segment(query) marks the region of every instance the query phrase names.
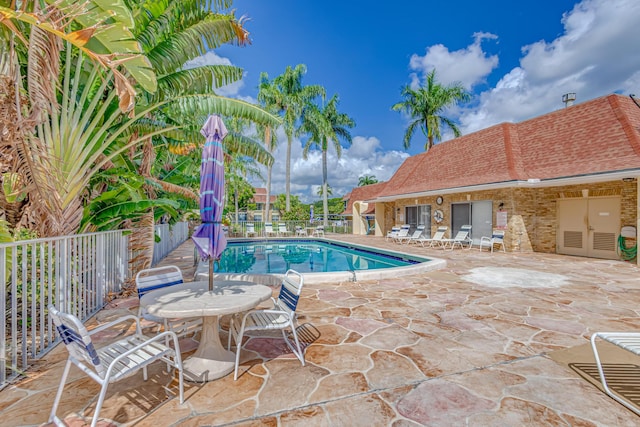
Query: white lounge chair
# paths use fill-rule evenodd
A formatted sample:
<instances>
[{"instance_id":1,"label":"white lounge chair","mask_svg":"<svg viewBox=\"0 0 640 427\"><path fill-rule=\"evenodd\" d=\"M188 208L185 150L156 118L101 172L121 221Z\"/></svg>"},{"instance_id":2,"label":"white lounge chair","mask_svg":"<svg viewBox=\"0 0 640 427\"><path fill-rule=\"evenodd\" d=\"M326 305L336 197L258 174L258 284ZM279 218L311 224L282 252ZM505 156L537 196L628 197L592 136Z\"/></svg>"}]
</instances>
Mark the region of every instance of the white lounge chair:
<instances>
[{"instance_id":1,"label":"white lounge chair","mask_svg":"<svg viewBox=\"0 0 640 427\"><path fill-rule=\"evenodd\" d=\"M503 252L506 252L504 242L505 230L494 230L491 237L487 237L485 236L481 237L480 242L479 249L481 252L484 246L489 247L493 253L494 249L494 245L502 248Z\"/></svg>"},{"instance_id":2,"label":"white lounge chair","mask_svg":"<svg viewBox=\"0 0 640 427\"><path fill-rule=\"evenodd\" d=\"M470 250L473 242L470 236L472 225L463 225L457 233L455 237L451 239L442 239L441 244L444 250L449 244L452 251L456 245L459 245L461 249L464 248L464 245L467 244Z\"/></svg>"},{"instance_id":3,"label":"white lounge chair","mask_svg":"<svg viewBox=\"0 0 640 427\"><path fill-rule=\"evenodd\" d=\"M605 369L602 364L601 359L596 344L596 339L599 338L634 354L640 357L640 333L636 332L597 332L592 335L591 340L591 344L599 374L600 379L604 390L609 396L640 416L640 409L611 389L606 379ZM626 388L630 389L632 386L636 391L639 385L636 383L633 384L629 383L629 378L624 378ZM614 372L611 374L617 374L618 379L621 379L620 374ZM637 397L637 391L633 394Z\"/></svg>"},{"instance_id":4,"label":"white lounge chair","mask_svg":"<svg viewBox=\"0 0 640 427\"><path fill-rule=\"evenodd\" d=\"M296 236L307 236L307 232L305 228L301 226L295 226L295 232Z\"/></svg>"},{"instance_id":5,"label":"white lounge chair","mask_svg":"<svg viewBox=\"0 0 640 427\"><path fill-rule=\"evenodd\" d=\"M393 240L398 234L400 230L400 228L399 226L395 226L389 231L388 231L386 237L385 235L385 240L388 241L389 239Z\"/></svg>"},{"instance_id":6,"label":"white lounge chair","mask_svg":"<svg viewBox=\"0 0 640 427\"><path fill-rule=\"evenodd\" d=\"M257 236L257 232L255 231L255 227L254 223L246 223L245 233L245 237L248 237Z\"/></svg>"},{"instance_id":7,"label":"white lounge chair","mask_svg":"<svg viewBox=\"0 0 640 427\"><path fill-rule=\"evenodd\" d=\"M278 226L278 235L283 236L287 236L291 234L291 233L288 229L287 231L286 224L284 223L279 223Z\"/></svg>"},{"instance_id":8,"label":"white lounge chair","mask_svg":"<svg viewBox=\"0 0 640 427\"><path fill-rule=\"evenodd\" d=\"M317 226L314 231L313 230L312 236L321 237L325 237L324 230L324 226Z\"/></svg>"},{"instance_id":9,"label":"white lounge chair","mask_svg":"<svg viewBox=\"0 0 640 427\"><path fill-rule=\"evenodd\" d=\"M394 238L393 236L393 241L397 243L402 243L402 242L405 238L409 237L410 225L406 224L400 227L400 231L398 233Z\"/></svg>"},{"instance_id":10,"label":"white lounge chair","mask_svg":"<svg viewBox=\"0 0 640 427\"><path fill-rule=\"evenodd\" d=\"M448 226L439 226L434 234L431 238L421 238L416 240L424 247L431 247L442 246L443 244L444 237L448 229Z\"/></svg>"},{"instance_id":11,"label":"white lounge chair","mask_svg":"<svg viewBox=\"0 0 640 427\"><path fill-rule=\"evenodd\" d=\"M284 340L303 366L305 366L304 351L300 344L296 329L297 325L296 310L299 298L304 282L303 275L293 270L288 270L284 276L279 295L277 299L272 298L274 308L266 309L252 310L244 314L241 321L237 317L233 318L230 326L229 349L232 336L236 344L236 351L234 379L237 380L241 348L244 334L248 331L271 330L281 330ZM289 329L293 338L293 344L286 333Z\"/></svg>"},{"instance_id":12,"label":"white lounge chair","mask_svg":"<svg viewBox=\"0 0 640 427\"><path fill-rule=\"evenodd\" d=\"M66 425L56 415L57 410L72 363L101 386L92 421L90 427L95 427L104 401L108 385L130 376L139 370L143 370L143 380L147 380L147 366L155 361L163 361L178 370L179 376L179 394L180 404L184 403L183 369L178 337L174 332L166 331L151 338L142 334L139 319L133 315L128 315L95 328L89 332L76 316L61 312L53 306L49 306L49 313L55 325L58 334L66 346L69 354L55 398L48 421L58 425ZM126 321L133 321L136 325L136 333L98 349L94 347L91 336L96 333ZM172 340L173 348L164 343ZM77 371L74 376L78 375Z\"/></svg>"},{"instance_id":13,"label":"white lounge chair","mask_svg":"<svg viewBox=\"0 0 640 427\"><path fill-rule=\"evenodd\" d=\"M403 237L399 238L400 242L401 243L406 242L407 245L411 243L412 242L417 242L423 235L425 229L425 225L418 225L416 229L412 234L405 237Z\"/></svg>"},{"instance_id":14,"label":"white lounge chair","mask_svg":"<svg viewBox=\"0 0 640 427\"><path fill-rule=\"evenodd\" d=\"M165 287L178 285L183 283L183 276L180 268L174 265L171 265L141 270L137 273L135 279L138 296L140 298L145 294L154 290L166 288ZM167 319L159 317L147 312L141 305L138 310L138 317L158 324L158 333L160 330L160 326L164 324L165 330L173 331L179 336L183 336L197 332L201 329L202 322L202 318L171 319Z\"/></svg>"},{"instance_id":15,"label":"white lounge chair","mask_svg":"<svg viewBox=\"0 0 640 427\"><path fill-rule=\"evenodd\" d=\"M264 226L264 230L263 232L265 237L276 236L277 236L277 232L275 231L274 231L272 223L268 222L265 222Z\"/></svg>"}]
</instances>

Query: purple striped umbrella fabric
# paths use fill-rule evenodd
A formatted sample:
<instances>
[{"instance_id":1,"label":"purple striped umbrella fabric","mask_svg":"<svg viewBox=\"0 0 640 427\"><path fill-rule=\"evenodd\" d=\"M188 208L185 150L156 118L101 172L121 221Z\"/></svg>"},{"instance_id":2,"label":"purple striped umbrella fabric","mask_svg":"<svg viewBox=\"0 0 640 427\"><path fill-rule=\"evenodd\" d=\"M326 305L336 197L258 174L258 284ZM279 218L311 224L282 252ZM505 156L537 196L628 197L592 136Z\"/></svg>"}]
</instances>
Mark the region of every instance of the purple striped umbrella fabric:
<instances>
[{"instance_id":1,"label":"purple striped umbrella fabric","mask_svg":"<svg viewBox=\"0 0 640 427\"><path fill-rule=\"evenodd\" d=\"M202 223L193 233L192 238L202 258L209 260L209 282L211 290L213 282L213 260L219 259L220 255L228 245L221 224L223 208L224 186L224 161L222 145L222 141L227 134L227 130L221 118L216 115L210 115L200 131L207 138L202 152L200 190L200 212Z\"/></svg>"}]
</instances>

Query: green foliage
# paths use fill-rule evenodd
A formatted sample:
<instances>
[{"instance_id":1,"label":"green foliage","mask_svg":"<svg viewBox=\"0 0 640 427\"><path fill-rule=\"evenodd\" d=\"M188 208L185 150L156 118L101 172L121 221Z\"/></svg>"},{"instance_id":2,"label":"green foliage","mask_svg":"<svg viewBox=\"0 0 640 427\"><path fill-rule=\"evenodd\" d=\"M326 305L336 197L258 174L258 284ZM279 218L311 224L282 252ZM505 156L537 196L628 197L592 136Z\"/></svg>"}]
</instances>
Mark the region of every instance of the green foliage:
<instances>
[{"instance_id":1,"label":"green foliage","mask_svg":"<svg viewBox=\"0 0 640 427\"><path fill-rule=\"evenodd\" d=\"M290 199L290 210L288 211L285 210L286 204L286 195L282 194L278 195L274 204L274 209L281 211L281 219L286 221L301 220L309 220L309 206L302 203L298 196L292 195Z\"/></svg>"},{"instance_id":2,"label":"green foliage","mask_svg":"<svg viewBox=\"0 0 640 427\"><path fill-rule=\"evenodd\" d=\"M379 182L377 178L375 176L371 175L364 175L359 177L359 179L358 186L362 186L374 184Z\"/></svg>"}]
</instances>

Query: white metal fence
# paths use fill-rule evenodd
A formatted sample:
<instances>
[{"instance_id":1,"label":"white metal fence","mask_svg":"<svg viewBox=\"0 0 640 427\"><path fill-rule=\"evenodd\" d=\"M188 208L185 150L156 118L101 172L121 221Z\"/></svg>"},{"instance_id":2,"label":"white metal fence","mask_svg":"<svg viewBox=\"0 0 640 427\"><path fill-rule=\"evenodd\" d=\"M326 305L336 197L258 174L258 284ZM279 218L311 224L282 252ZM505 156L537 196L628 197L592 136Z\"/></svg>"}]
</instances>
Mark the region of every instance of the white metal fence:
<instances>
[{"instance_id":1,"label":"white metal fence","mask_svg":"<svg viewBox=\"0 0 640 427\"><path fill-rule=\"evenodd\" d=\"M111 296L119 293L122 285L131 275L129 268L130 253L127 234L122 231L104 232L15 242L0 245L0 275L3 285L0 289L0 307L5 314L5 321L0 324L0 390L23 373L33 360L41 357L49 351L57 341L57 336L47 310L48 305L54 304L63 311L74 314L84 321L102 309ZM170 227L164 224L158 226L156 231L162 239L154 245L154 257L164 257L188 238L188 223L182 223Z\"/></svg>"}]
</instances>

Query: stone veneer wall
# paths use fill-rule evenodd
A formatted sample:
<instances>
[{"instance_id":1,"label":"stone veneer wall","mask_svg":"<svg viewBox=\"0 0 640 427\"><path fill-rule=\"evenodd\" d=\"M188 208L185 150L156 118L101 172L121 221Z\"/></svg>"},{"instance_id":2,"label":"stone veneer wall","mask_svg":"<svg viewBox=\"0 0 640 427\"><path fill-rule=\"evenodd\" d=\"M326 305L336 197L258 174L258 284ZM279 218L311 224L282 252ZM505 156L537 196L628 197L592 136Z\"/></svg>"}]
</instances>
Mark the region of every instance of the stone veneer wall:
<instances>
[{"instance_id":1,"label":"stone veneer wall","mask_svg":"<svg viewBox=\"0 0 640 427\"><path fill-rule=\"evenodd\" d=\"M493 204L493 220L495 225L495 215L501 202L508 215L508 225L505 237L505 245L508 251L532 251L550 253L556 253L557 206L556 200L565 197L585 197L612 196L621 195L621 225L636 225L637 211L637 182L625 182L621 181L557 187L531 188L515 188L465 193L443 194L444 202L439 206L435 203L436 196L402 199L392 203L385 203L385 225L383 235L394 225L398 207L403 213L405 206L425 205L430 204L432 208L432 215L435 209L441 209L444 214L443 224L450 224L452 203L492 200ZM432 221L430 234L434 234L438 224Z\"/></svg>"}]
</instances>

